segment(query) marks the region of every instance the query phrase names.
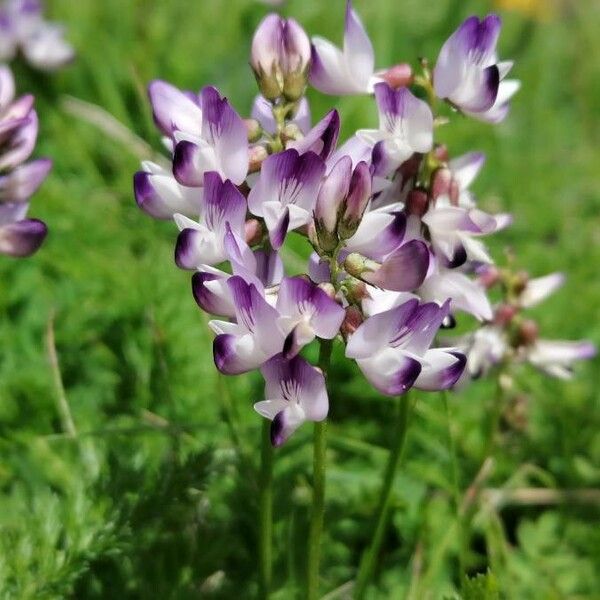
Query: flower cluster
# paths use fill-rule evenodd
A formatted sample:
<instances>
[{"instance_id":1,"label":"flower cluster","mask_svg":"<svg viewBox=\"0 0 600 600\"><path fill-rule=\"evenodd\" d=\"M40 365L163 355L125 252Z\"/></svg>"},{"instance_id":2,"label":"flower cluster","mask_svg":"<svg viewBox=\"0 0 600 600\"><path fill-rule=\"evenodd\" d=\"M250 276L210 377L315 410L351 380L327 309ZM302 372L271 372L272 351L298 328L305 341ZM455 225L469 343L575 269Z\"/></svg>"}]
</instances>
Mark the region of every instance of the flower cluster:
<instances>
[{"instance_id":1,"label":"flower cluster","mask_svg":"<svg viewBox=\"0 0 600 600\"><path fill-rule=\"evenodd\" d=\"M41 70L50 71L61 67L70 62L74 56L74 50L64 38L64 29L61 25L44 20L41 0L4 0L0 5L0 60L4 61L12 59L20 50L28 63Z\"/></svg>"},{"instance_id":2,"label":"flower cluster","mask_svg":"<svg viewBox=\"0 0 600 600\"><path fill-rule=\"evenodd\" d=\"M234 375L260 368L266 382L266 399L254 407L272 422L272 442L279 446L305 420L320 421L328 414L328 401L324 373L302 357L302 349L315 340L342 340L347 358L354 359L370 383L383 394L398 395L410 389L441 390L453 387L466 369L465 345L441 347L434 342L439 328L452 326L456 311L468 312L486 324L495 318L484 287L474 274L492 261L481 238L510 224L507 214L492 215L478 208L469 186L483 165L485 156L475 152L454 158L433 138L436 126L448 120L436 111L459 112L493 124L505 118L519 83L505 78L513 63L496 61L496 44L501 25L498 17L468 18L444 45L432 72L423 60L417 75L407 63L376 71L372 45L358 15L347 1L343 50L320 37L310 41L298 22L271 14L262 21L253 38L250 62L260 90L249 119L243 119L214 87L204 87L199 94L180 90L161 80L149 84L154 119L172 156L171 168L147 161L133 179L137 204L154 218L174 219L180 231L174 252L177 266L192 271L193 295L199 307L218 318L209 323L215 334L214 361L220 372ZM308 83L326 94L373 94L379 113L378 127L360 130L339 145L340 116L332 109L313 128L305 90ZM280 251L291 234L304 237L313 249L307 270L296 276L286 275Z\"/></svg>"},{"instance_id":3,"label":"flower cluster","mask_svg":"<svg viewBox=\"0 0 600 600\"><path fill-rule=\"evenodd\" d=\"M42 183L53 165L49 159L41 159L25 162L30 156L35 146L38 130L38 121L36 112L33 107L34 99L32 95L25 95L15 99L15 83L10 69L6 66L0 66L0 253L15 257L25 257L34 253L46 238L47 226L40 220L26 218L31 197Z\"/></svg>"},{"instance_id":4,"label":"flower cluster","mask_svg":"<svg viewBox=\"0 0 600 600\"><path fill-rule=\"evenodd\" d=\"M489 372L492 368L524 363L528 363L550 376L562 379L571 379L573 365L576 361L591 358L597 353L595 347L590 341L577 341L547 340L539 338L539 329L535 320L523 316L523 311L539 304L563 285L565 278L562 273L553 273L539 278L530 278L528 273L521 271L514 273L509 268L499 269L494 266L488 266L479 273L479 279L482 285L489 289L499 287L502 293L502 299L494 308L493 318L476 331L454 341L468 355L468 367L464 377L477 378Z\"/></svg>"}]
</instances>

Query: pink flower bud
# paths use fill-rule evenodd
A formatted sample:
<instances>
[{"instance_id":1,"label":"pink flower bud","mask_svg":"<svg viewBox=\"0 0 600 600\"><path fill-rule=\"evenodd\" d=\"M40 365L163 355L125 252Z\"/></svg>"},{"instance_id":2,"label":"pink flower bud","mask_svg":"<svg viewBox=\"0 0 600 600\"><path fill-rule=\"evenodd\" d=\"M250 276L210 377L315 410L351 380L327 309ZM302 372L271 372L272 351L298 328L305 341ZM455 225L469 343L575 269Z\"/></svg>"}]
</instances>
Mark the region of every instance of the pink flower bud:
<instances>
[{"instance_id":1,"label":"pink flower bud","mask_svg":"<svg viewBox=\"0 0 600 600\"><path fill-rule=\"evenodd\" d=\"M244 228L245 238L246 243L250 246L257 244L261 239L263 234L263 230L260 222L256 219L250 219L245 222Z\"/></svg>"},{"instance_id":2,"label":"pink flower bud","mask_svg":"<svg viewBox=\"0 0 600 600\"><path fill-rule=\"evenodd\" d=\"M340 330L344 338L348 339L347 338L355 332L364 320L360 310L355 306L349 306L346 310L346 314Z\"/></svg>"},{"instance_id":3,"label":"pink flower bud","mask_svg":"<svg viewBox=\"0 0 600 600\"><path fill-rule=\"evenodd\" d=\"M519 327L518 332L519 341L524 345L529 345L535 342L538 338L539 330L537 323L531 319L527 319L522 322Z\"/></svg>"},{"instance_id":4,"label":"pink flower bud","mask_svg":"<svg viewBox=\"0 0 600 600\"><path fill-rule=\"evenodd\" d=\"M449 195L452 186L453 180L452 172L446 167L442 167L435 170L431 178L431 191L430 189L431 196L434 201L439 197Z\"/></svg>"},{"instance_id":5,"label":"pink flower bud","mask_svg":"<svg viewBox=\"0 0 600 600\"><path fill-rule=\"evenodd\" d=\"M501 326L505 326L509 324L515 316L519 310L514 305L506 304L502 304L497 307L494 317L494 323Z\"/></svg>"},{"instance_id":6,"label":"pink flower bud","mask_svg":"<svg viewBox=\"0 0 600 600\"><path fill-rule=\"evenodd\" d=\"M249 172L252 173L259 171L261 169L262 163L268 156L267 150L262 146L256 146L250 147L249 154Z\"/></svg>"},{"instance_id":7,"label":"pink flower bud","mask_svg":"<svg viewBox=\"0 0 600 600\"><path fill-rule=\"evenodd\" d=\"M435 158L441 162L448 162L449 158L449 154L446 144L439 144L435 146L433 153Z\"/></svg>"},{"instance_id":8,"label":"pink flower bud","mask_svg":"<svg viewBox=\"0 0 600 600\"><path fill-rule=\"evenodd\" d=\"M416 188L410 191L406 200L406 209L408 214L422 217L427 212L428 206L428 195L424 190Z\"/></svg>"},{"instance_id":9,"label":"pink flower bud","mask_svg":"<svg viewBox=\"0 0 600 600\"><path fill-rule=\"evenodd\" d=\"M460 197L460 188L458 183L456 179L452 179L450 183L449 192L448 191L450 202L454 206L458 206Z\"/></svg>"},{"instance_id":10,"label":"pink flower bud","mask_svg":"<svg viewBox=\"0 0 600 600\"><path fill-rule=\"evenodd\" d=\"M411 66L406 63L401 63L390 68L383 74L383 78L392 88L397 89L401 87L405 87L411 85L413 81L413 74Z\"/></svg>"},{"instance_id":11,"label":"pink flower bud","mask_svg":"<svg viewBox=\"0 0 600 600\"><path fill-rule=\"evenodd\" d=\"M500 273L496 266L491 265L486 267L483 271L479 273L478 281L482 285L487 289L493 288L500 279Z\"/></svg>"}]
</instances>

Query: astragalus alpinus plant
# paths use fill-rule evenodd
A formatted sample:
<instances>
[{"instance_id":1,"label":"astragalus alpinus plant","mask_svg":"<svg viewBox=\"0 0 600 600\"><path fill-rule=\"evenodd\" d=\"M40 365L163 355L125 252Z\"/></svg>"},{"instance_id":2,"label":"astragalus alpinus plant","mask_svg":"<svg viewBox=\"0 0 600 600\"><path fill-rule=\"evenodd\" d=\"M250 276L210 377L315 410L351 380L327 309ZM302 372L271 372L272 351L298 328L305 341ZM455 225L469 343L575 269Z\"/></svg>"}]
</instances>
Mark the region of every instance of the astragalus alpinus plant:
<instances>
[{"instance_id":1,"label":"astragalus alpinus plant","mask_svg":"<svg viewBox=\"0 0 600 600\"><path fill-rule=\"evenodd\" d=\"M474 152L451 159L447 148L435 141L436 128L447 124L451 115L464 115L494 124L504 120L519 82L506 78L513 64L497 59L496 44L501 25L498 16L469 17L444 44L433 69L422 59L416 71L405 63L376 70L372 45L357 14L347 2L343 49L321 38L310 40L298 22L271 14L262 21L253 38L250 61L260 91L249 119L242 119L226 98L210 85L194 94L160 80L148 86L154 118L173 160L169 166L147 162L134 178L135 197L140 208L157 219L174 219L180 231L175 247L175 263L192 272L193 295L200 308L215 317L209 324L215 335L213 350L216 367L223 374L234 375L260 369L265 381L265 397L253 406L265 419L262 450L260 580L261 596L268 597L271 586L271 446L279 447L306 421L314 422L313 502L307 549L306 598L319 596L319 558L325 494L326 419L329 411L327 377L333 344L344 344L346 358L354 360L369 382L383 394L398 397L394 441L384 478L371 542L358 570L353 594L361 598L373 576L374 562L383 539L393 481L406 433L410 406L407 393L412 388L428 392L452 389L466 371L467 357L475 356L472 342L462 338L452 345L436 344L438 329L451 327L459 310L472 314L489 330L496 319L480 271L493 262L481 238L510 225L508 214L491 215L478 208L469 186L484 163L484 155ZM374 97L379 113L378 126L360 130L339 146L340 115L334 108L313 127L305 91L308 84L329 95L362 94ZM287 274L280 253L290 235L302 236L313 251L303 273ZM319 344L319 362L314 366L305 357L305 347Z\"/></svg>"}]
</instances>

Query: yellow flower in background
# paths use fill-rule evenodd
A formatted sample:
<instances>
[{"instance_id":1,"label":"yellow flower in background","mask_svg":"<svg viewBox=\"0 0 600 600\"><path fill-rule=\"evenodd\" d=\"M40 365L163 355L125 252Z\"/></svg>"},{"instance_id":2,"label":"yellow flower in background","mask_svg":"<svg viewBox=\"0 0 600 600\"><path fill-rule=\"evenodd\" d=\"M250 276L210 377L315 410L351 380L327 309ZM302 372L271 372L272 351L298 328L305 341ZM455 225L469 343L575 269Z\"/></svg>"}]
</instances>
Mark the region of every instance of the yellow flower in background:
<instances>
[{"instance_id":1,"label":"yellow flower in background","mask_svg":"<svg viewBox=\"0 0 600 600\"><path fill-rule=\"evenodd\" d=\"M517 11L538 20L546 20L550 18L554 15L556 4L555 0L494 0L497 8Z\"/></svg>"}]
</instances>

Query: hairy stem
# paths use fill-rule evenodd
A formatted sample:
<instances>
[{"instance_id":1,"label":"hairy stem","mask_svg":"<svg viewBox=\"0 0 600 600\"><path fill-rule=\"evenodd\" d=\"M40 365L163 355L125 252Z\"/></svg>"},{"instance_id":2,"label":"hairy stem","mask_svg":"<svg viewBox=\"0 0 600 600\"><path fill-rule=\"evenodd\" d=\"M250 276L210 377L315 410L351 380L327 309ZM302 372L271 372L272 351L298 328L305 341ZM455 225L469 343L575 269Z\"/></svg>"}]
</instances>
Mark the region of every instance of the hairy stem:
<instances>
[{"instance_id":1,"label":"hairy stem","mask_svg":"<svg viewBox=\"0 0 600 600\"><path fill-rule=\"evenodd\" d=\"M410 403L408 394L404 394L397 399L395 419L394 438L391 446L380 492L371 542L362 557L357 576L354 597L358 600L364 597L367 588L372 578L377 558L379 554L388 522L392 500L392 491L406 436Z\"/></svg>"},{"instance_id":2,"label":"hairy stem","mask_svg":"<svg viewBox=\"0 0 600 600\"><path fill-rule=\"evenodd\" d=\"M326 448L326 438L327 424L325 420L315 423L313 442L313 495L308 544L307 575L307 591L306 596L307 600L317 600L319 592L319 572L321 537L323 526L325 502ZM330 364L333 340L320 340L320 349L318 365L326 376Z\"/></svg>"},{"instance_id":3,"label":"hairy stem","mask_svg":"<svg viewBox=\"0 0 600 600\"><path fill-rule=\"evenodd\" d=\"M270 594L272 575L272 540L273 518L273 450L270 437L270 421L263 420L261 440L260 496L259 507L260 532L259 536L260 586L260 598L267 600Z\"/></svg>"}]
</instances>

